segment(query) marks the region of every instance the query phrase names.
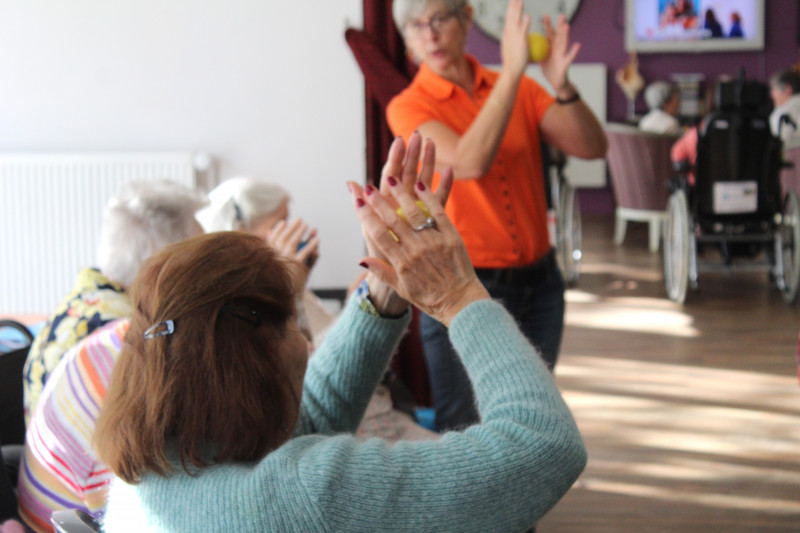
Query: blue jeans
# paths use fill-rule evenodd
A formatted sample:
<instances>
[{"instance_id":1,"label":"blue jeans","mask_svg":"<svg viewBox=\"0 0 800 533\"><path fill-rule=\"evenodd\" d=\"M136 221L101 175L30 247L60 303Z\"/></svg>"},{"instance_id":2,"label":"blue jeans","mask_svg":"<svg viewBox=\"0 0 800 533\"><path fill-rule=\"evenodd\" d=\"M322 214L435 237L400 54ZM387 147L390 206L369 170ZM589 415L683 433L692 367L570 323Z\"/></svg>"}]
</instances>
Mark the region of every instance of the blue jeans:
<instances>
[{"instance_id":1,"label":"blue jeans","mask_svg":"<svg viewBox=\"0 0 800 533\"><path fill-rule=\"evenodd\" d=\"M565 306L564 294L565 284L558 268L554 266L546 278L535 283L523 286L516 284L512 285L478 275L493 299L499 300L514 317L523 333L538 350L549 368L553 370L558 356L563 333ZM480 421L476 406L474 393L465 369L450 342L446 327L423 312L420 317L420 329L436 414L436 430L441 431L462 428Z\"/></svg>"}]
</instances>

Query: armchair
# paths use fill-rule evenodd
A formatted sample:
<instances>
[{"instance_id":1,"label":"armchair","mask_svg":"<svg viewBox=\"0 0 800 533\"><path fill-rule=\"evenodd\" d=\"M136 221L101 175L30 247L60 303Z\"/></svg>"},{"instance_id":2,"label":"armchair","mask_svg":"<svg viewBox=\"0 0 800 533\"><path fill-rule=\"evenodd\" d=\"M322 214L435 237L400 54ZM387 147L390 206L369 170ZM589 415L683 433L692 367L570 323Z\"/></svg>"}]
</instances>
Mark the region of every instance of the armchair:
<instances>
[{"instance_id":1,"label":"armchair","mask_svg":"<svg viewBox=\"0 0 800 533\"><path fill-rule=\"evenodd\" d=\"M607 159L616 205L614 239L615 244L621 245L625 236L627 221L645 222L649 223L649 248L652 253L658 252L663 223L665 219L665 210L668 193L667 183L673 171L670 156L670 148L678 138L673 135L658 134L641 131L634 126L610 123L605 126L609 145Z\"/></svg>"}]
</instances>

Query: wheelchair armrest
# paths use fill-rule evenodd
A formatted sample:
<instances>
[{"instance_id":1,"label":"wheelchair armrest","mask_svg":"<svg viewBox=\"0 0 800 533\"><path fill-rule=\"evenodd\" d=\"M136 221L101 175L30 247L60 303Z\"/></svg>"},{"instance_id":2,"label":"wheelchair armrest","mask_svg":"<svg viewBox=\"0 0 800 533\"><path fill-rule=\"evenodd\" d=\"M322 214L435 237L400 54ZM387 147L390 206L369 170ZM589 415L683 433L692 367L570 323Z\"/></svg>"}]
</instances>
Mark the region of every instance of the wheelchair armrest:
<instances>
[{"instance_id":1,"label":"wheelchair armrest","mask_svg":"<svg viewBox=\"0 0 800 533\"><path fill-rule=\"evenodd\" d=\"M102 529L99 523L89 514L79 509L68 509L64 510L54 511L51 515L51 522L55 529L55 533L102 533Z\"/></svg>"},{"instance_id":2,"label":"wheelchair armrest","mask_svg":"<svg viewBox=\"0 0 800 533\"><path fill-rule=\"evenodd\" d=\"M692 163L687 160L672 161L674 173L669 179L666 184L669 191L673 192L680 189L685 190L688 188L689 176L690 172L694 169Z\"/></svg>"},{"instance_id":3,"label":"wheelchair armrest","mask_svg":"<svg viewBox=\"0 0 800 533\"><path fill-rule=\"evenodd\" d=\"M782 130L784 123L790 127L795 131L799 130L798 129L798 125L789 114L782 114L779 118L778 128L778 132L777 136L781 137Z\"/></svg>"}]
</instances>

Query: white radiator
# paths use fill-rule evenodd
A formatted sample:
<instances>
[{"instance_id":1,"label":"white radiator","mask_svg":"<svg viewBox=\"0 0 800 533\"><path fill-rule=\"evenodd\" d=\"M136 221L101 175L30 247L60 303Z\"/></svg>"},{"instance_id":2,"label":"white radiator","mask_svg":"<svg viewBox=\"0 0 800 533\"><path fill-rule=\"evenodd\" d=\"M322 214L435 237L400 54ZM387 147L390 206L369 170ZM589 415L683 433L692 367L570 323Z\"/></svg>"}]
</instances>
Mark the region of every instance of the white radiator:
<instances>
[{"instance_id":1,"label":"white radiator","mask_svg":"<svg viewBox=\"0 0 800 533\"><path fill-rule=\"evenodd\" d=\"M104 206L123 183L135 179L151 179L168 178L192 188L197 186L197 173L194 161L209 161L190 152L166 153L17 154L0 154L0 317L9 314L49 314L73 286L79 270L86 266L94 266Z\"/></svg>"}]
</instances>

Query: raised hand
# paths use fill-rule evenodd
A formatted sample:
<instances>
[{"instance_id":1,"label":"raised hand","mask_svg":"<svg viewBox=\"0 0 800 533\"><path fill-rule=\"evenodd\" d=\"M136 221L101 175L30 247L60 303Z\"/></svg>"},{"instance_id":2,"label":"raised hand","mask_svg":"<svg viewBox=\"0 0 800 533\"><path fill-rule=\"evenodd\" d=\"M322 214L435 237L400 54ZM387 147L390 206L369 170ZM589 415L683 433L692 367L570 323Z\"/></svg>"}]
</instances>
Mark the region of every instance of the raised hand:
<instances>
[{"instance_id":1,"label":"raised hand","mask_svg":"<svg viewBox=\"0 0 800 533\"><path fill-rule=\"evenodd\" d=\"M569 32L570 28L563 14L559 16L555 30L552 25L549 16L544 17L545 34L550 42L550 55L541 63L542 73L557 93L568 85L567 70L575 59L580 48L580 43L569 43Z\"/></svg>"},{"instance_id":2,"label":"raised hand","mask_svg":"<svg viewBox=\"0 0 800 533\"><path fill-rule=\"evenodd\" d=\"M530 54L527 37L530 26L530 15L524 13L522 0L510 0L507 9L503 34L501 44L501 53L503 69L508 71L513 76L518 77L522 75L530 59Z\"/></svg>"},{"instance_id":3,"label":"raised hand","mask_svg":"<svg viewBox=\"0 0 800 533\"><path fill-rule=\"evenodd\" d=\"M382 188L386 191L385 195L369 184L364 188L354 182L348 182L348 187L354 199L357 209L366 204L366 198L373 196L381 196L386 203L387 208L391 210L391 216L398 220L403 220L396 211L401 206L389 191L396 188L402 189L409 195L413 194L415 184L420 183L430 191L435 162L435 146L430 140L422 151L422 137L416 131L410 138L408 151L401 137L396 138L392 145L382 173ZM370 272L366 278L369 286L372 300L379 312L389 315L398 315L407 308L408 302L402 298L387 284ZM367 246L368 257L381 262L388 263L382 246L375 241L376 234L367 231L362 222L362 230ZM433 195L442 206L446 203L453 183L453 173L450 167L441 172L439 187ZM399 243L397 234L387 231L377 237ZM421 168L418 162L421 154L423 158ZM415 212L420 212L415 204Z\"/></svg>"},{"instance_id":4,"label":"raised hand","mask_svg":"<svg viewBox=\"0 0 800 533\"><path fill-rule=\"evenodd\" d=\"M399 183L400 187L412 195L416 183L421 181L428 189L432 189L432 180L435 169L436 151L434 143L430 140L423 144L422 137L417 131L410 136L407 149L402 137L396 137L390 148L387 160L382 169L380 190L386 200L396 209L400 206L392 195L388 194L392 180ZM438 202L445 206L449 195L453 181L453 170L448 167L441 172L439 186L435 194ZM371 194L375 189L369 185L362 191L360 186L349 182L348 186L353 193L353 186L358 190L360 195ZM373 243L365 236L369 255L380 258L380 251L374 247ZM419 165L419 159L422 154L422 166Z\"/></svg>"},{"instance_id":5,"label":"raised hand","mask_svg":"<svg viewBox=\"0 0 800 533\"><path fill-rule=\"evenodd\" d=\"M426 186L431 187L435 164L435 147L430 139L424 144L421 136L417 131L410 136L407 148L402 137L397 136L390 147L387 159L382 169L381 176L380 191L385 194L388 192L388 177L394 177L407 191L411 192L415 183L421 180ZM418 175L418 163L421 154L423 163ZM393 203L394 199L388 195L389 202Z\"/></svg>"},{"instance_id":6,"label":"raised hand","mask_svg":"<svg viewBox=\"0 0 800 533\"><path fill-rule=\"evenodd\" d=\"M368 281L372 292L374 282L380 282L391 288L404 300L412 303L431 316L448 325L455 315L472 301L488 298L488 294L476 276L462 240L446 214L440 198L442 191L434 192L420 180L415 183L412 194L396 179L389 179L387 183L388 194L383 194L373 188L362 190L356 183L349 183L365 238L378 253L364 258L361 263L368 268ZM448 189L452 183L452 172L442 176L442 186ZM414 201L421 200L430 214L429 218ZM395 204L403 208L405 219L397 214Z\"/></svg>"},{"instance_id":7,"label":"raised hand","mask_svg":"<svg viewBox=\"0 0 800 533\"><path fill-rule=\"evenodd\" d=\"M316 229L310 229L307 223L298 217L290 223L280 220L267 234L267 243L277 250L280 255L286 259L292 277L295 294L301 295L305 287L310 270L316 262L319 256L319 246L320 242ZM304 243L301 248L300 243Z\"/></svg>"}]
</instances>

